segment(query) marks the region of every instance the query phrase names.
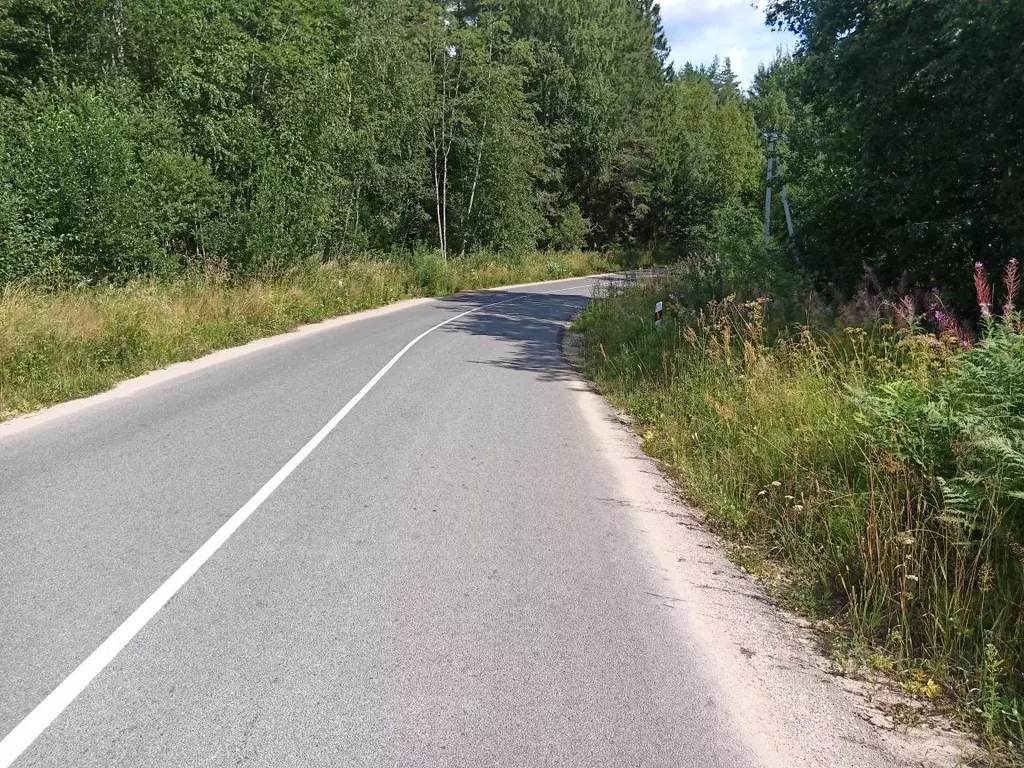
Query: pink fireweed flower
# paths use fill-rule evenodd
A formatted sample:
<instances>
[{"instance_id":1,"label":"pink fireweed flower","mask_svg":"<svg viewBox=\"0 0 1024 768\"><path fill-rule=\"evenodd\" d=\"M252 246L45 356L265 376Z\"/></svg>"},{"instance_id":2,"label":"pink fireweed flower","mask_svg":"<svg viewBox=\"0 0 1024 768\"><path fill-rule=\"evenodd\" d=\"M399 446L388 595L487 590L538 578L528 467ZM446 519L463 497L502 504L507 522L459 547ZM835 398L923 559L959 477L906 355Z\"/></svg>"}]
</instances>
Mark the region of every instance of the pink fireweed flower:
<instances>
[{"instance_id":1,"label":"pink fireweed flower","mask_svg":"<svg viewBox=\"0 0 1024 768\"><path fill-rule=\"evenodd\" d=\"M902 300L902 305L908 317L911 317L915 314L916 304L914 297L908 294Z\"/></svg>"},{"instance_id":2,"label":"pink fireweed flower","mask_svg":"<svg viewBox=\"0 0 1024 768\"><path fill-rule=\"evenodd\" d=\"M962 325L943 311L936 310L931 314L942 332L949 332L954 334L961 345L964 349L968 349L972 346L970 337L964 329Z\"/></svg>"},{"instance_id":3,"label":"pink fireweed flower","mask_svg":"<svg viewBox=\"0 0 1024 768\"><path fill-rule=\"evenodd\" d=\"M913 295L907 295L897 304L893 305L895 324L897 328L901 328L908 329L913 327L916 310L916 303Z\"/></svg>"},{"instance_id":4,"label":"pink fireweed flower","mask_svg":"<svg viewBox=\"0 0 1024 768\"><path fill-rule=\"evenodd\" d=\"M1009 261L1006 267L1004 274L1004 282L1006 290L1006 298L1003 309L1005 315L1011 315L1015 308L1015 299L1018 294L1020 287L1020 279L1019 264L1018 259L1014 258Z\"/></svg>"},{"instance_id":5,"label":"pink fireweed flower","mask_svg":"<svg viewBox=\"0 0 1024 768\"><path fill-rule=\"evenodd\" d=\"M989 283L984 265L980 262L976 262L975 266L974 279L978 303L983 317L987 319L991 317L992 295L991 285Z\"/></svg>"}]
</instances>

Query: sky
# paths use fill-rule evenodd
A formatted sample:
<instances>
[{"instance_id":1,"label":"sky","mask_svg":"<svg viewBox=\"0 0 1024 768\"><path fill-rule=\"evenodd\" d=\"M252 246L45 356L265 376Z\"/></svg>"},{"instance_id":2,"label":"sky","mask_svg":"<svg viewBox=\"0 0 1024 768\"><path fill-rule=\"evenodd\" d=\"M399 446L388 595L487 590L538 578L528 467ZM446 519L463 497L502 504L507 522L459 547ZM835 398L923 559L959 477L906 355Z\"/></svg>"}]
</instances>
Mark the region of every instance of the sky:
<instances>
[{"instance_id":1,"label":"sky","mask_svg":"<svg viewBox=\"0 0 1024 768\"><path fill-rule=\"evenodd\" d=\"M660 0L663 23L672 51L671 60L680 68L687 62L695 64L710 64L716 54L722 59L729 57L733 68L745 88L750 85L759 63L772 61L778 46L792 51L796 38L788 32L774 32L765 26L764 0L717 0Z\"/></svg>"}]
</instances>

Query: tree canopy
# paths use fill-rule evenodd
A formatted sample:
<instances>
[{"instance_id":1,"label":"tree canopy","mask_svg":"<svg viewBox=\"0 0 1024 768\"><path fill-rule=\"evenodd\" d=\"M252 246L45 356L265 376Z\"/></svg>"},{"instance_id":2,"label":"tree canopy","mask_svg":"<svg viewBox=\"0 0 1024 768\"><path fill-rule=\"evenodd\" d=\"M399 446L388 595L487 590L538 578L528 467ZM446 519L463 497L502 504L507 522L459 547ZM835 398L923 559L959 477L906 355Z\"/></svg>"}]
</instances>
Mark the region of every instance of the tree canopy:
<instances>
[{"instance_id":1,"label":"tree canopy","mask_svg":"<svg viewBox=\"0 0 1024 768\"><path fill-rule=\"evenodd\" d=\"M967 291L974 262L981 261L995 269L1024 250L1024 3L994 0L775 0L770 7L769 19L798 33L802 42L795 57L761 73L758 85L769 93L785 93L789 113L795 205L801 208L800 249L816 272L849 283L868 265L883 280Z\"/></svg>"},{"instance_id":2,"label":"tree canopy","mask_svg":"<svg viewBox=\"0 0 1024 768\"><path fill-rule=\"evenodd\" d=\"M21 278L100 281L172 272L190 264L214 262L242 272L304 259L440 251L446 259L482 249L509 254L537 248L648 250L668 258L715 251L734 275L749 273L765 250L762 228L767 133L782 134L777 150L795 214L797 237L782 250L818 279L850 288L869 266L884 281L947 288L967 285L975 260L995 269L1024 249L1024 3L991 0L773 0L768 20L799 33L799 50L762 67L748 91L742 88L728 59L673 69L657 3L652 0L151 0L0 0L0 282ZM772 245L785 240L783 225L772 232Z\"/></svg>"},{"instance_id":3,"label":"tree canopy","mask_svg":"<svg viewBox=\"0 0 1024 768\"><path fill-rule=\"evenodd\" d=\"M733 107L704 102L714 73L671 75L658 6L649 0L390 1L232 0L6 0L0 7L0 281L55 273L92 280L161 273L212 259L243 270L314 256L336 258L353 252L438 249L448 258L479 249L512 252L533 248L691 247L699 236L704 204L722 204L756 153L752 121ZM717 120L746 146L727 151L697 141L721 142ZM679 140L695 153L693 166L669 145ZM692 108L699 125L686 128ZM734 162L723 174L714 163Z\"/></svg>"}]
</instances>

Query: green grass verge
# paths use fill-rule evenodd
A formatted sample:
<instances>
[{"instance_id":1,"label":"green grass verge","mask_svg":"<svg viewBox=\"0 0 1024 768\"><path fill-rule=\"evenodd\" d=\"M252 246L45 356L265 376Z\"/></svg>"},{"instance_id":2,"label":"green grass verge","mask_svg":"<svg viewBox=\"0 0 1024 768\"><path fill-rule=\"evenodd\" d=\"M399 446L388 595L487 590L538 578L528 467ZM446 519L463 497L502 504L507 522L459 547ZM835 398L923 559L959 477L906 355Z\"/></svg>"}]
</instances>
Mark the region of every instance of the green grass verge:
<instances>
[{"instance_id":1,"label":"green grass verge","mask_svg":"<svg viewBox=\"0 0 1024 768\"><path fill-rule=\"evenodd\" d=\"M535 253L513 258L473 257L442 262L437 257L405 261L365 260L343 263L306 263L276 275L235 281L215 272L193 273L173 281L138 281L119 286L50 291L23 286L0 287L0 420L63 401L100 392L127 378L312 322L413 297L444 295L460 291L599 273L616 268L606 256L581 253Z\"/></svg>"},{"instance_id":2,"label":"green grass verge","mask_svg":"<svg viewBox=\"0 0 1024 768\"><path fill-rule=\"evenodd\" d=\"M771 303L723 298L697 274L683 273L616 291L589 306L576 325L585 335L585 367L602 392L633 415L645 447L733 544L738 559L765 578L771 591L785 604L842 629L832 640L865 663L896 676L910 695L945 703L984 734L995 758L1015 765L1024 742L1024 371L1024 338L1020 314L993 323L983 340L965 352L953 337L924 334L912 316L901 330L879 318L865 326L844 328L824 320L773 325ZM667 302L662 327L654 327L655 302Z\"/></svg>"}]
</instances>

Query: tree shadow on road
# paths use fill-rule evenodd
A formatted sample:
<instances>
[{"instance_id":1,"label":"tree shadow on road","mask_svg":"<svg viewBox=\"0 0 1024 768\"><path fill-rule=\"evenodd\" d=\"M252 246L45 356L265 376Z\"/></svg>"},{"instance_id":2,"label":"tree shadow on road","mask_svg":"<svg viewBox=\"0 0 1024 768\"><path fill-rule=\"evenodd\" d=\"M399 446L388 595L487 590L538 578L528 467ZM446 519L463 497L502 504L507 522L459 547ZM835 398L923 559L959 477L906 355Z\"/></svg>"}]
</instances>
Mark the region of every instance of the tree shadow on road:
<instances>
[{"instance_id":1,"label":"tree shadow on road","mask_svg":"<svg viewBox=\"0 0 1024 768\"><path fill-rule=\"evenodd\" d=\"M464 310L479 306L481 310L445 326L444 331L467 333L508 342L509 353L501 359L474 361L511 370L533 372L543 381L566 381L579 377L561 352L561 335L568 321L589 303L592 289L588 285L577 292L553 294L518 292L514 290L456 295L443 300Z\"/></svg>"}]
</instances>

